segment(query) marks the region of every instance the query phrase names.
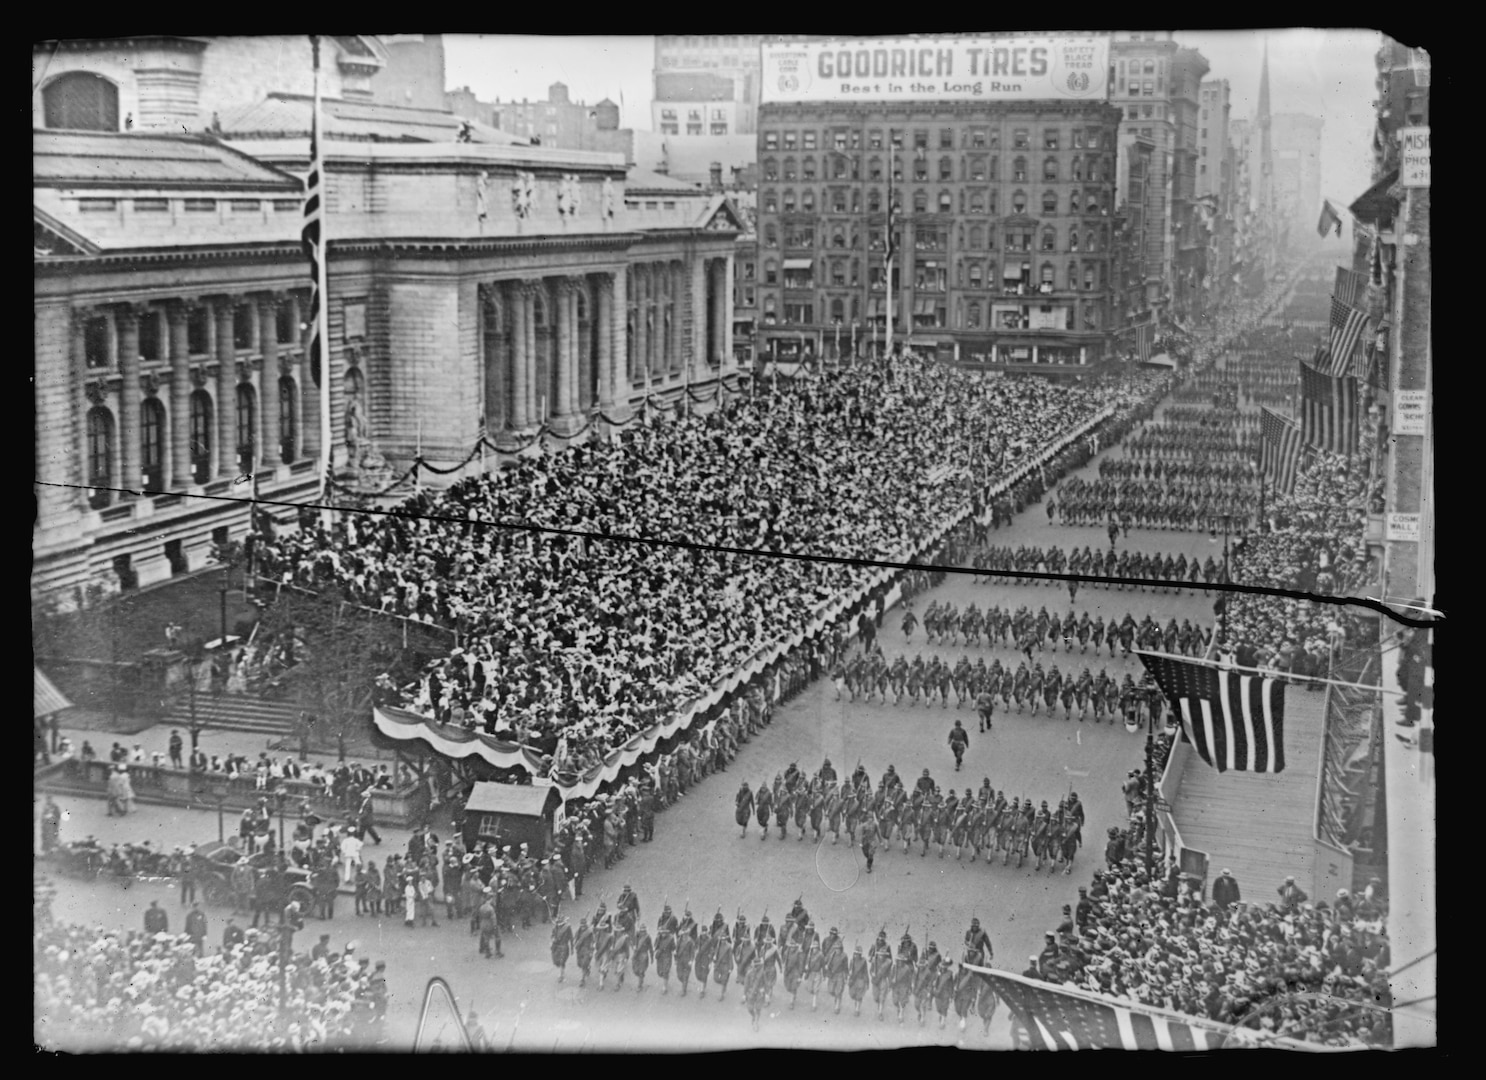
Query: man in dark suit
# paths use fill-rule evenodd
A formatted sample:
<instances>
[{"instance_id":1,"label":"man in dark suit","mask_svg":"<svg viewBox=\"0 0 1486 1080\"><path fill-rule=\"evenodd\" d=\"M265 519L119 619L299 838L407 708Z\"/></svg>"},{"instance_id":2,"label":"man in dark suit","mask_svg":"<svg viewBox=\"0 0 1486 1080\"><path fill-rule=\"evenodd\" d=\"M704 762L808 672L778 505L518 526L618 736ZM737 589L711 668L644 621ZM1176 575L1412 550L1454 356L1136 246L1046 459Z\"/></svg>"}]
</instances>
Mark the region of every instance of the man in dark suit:
<instances>
[{"instance_id":1,"label":"man in dark suit","mask_svg":"<svg viewBox=\"0 0 1486 1080\"><path fill-rule=\"evenodd\" d=\"M168 933L168 918L166 912L158 906L158 900L152 900L149 907L144 914L144 928L146 933L152 935L160 933Z\"/></svg>"},{"instance_id":2,"label":"man in dark suit","mask_svg":"<svg viewBox=\"0 0 1486 1080\"><path fill-rule=\"evenodd\" d=\"M203 956L205 949L205 940L207 933L207 922L205 914L201 911L199 902L193 902L192 907L185 918L185 932L192 942L197 956Z\"/></svg>"},{"instance_id":3,"label":"man in dark suit","mask_svg":"<svg viewBox=\"0 0 1486 1080\"><path fill-rule=\"evenodd\" d=\"M1221 909L1226 911L1228 907L1241 901L1239 885L1226 867L1212 885L1212 900Z\"/></svg>"}]
</instances>

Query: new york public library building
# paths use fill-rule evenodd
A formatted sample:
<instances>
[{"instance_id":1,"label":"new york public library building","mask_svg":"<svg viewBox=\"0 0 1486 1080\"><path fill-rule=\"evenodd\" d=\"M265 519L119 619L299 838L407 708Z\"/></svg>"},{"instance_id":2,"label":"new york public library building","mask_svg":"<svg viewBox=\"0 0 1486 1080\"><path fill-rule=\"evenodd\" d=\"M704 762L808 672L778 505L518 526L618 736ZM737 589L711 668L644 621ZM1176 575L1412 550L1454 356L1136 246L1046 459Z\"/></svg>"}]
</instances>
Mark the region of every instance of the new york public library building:
<instances>
[{"instance_id":1,"label":"new york public library building","mask_svg":"<svg viewBox=\"0 0 1486 1080\"><path fill-rule=\"evenodd\" d=\"M667 413L682 401L704 412L738 379L731 339L732 252L741 225L729 200L664 177L630 172L619 155L519 145L336 141L324 145L332 462L338 484L368 492L405 473L417 456L430 467L419 480L433 486L537 447L540 430L554 447L630 421L645 401ZM188 495L247 495L243 476L256 473L260 499L313 502L319 491L319 392L305 359L311 288L309 263L300 242L310 141L304 133L236 137L35 130L33 134L36 448L38 519L34 535L33 592L68 595L80 584L130 589L202 567L213 545L245 536L249 517L242 506ZM472 461L482 435L494 450Z\"/></svg>"}]
</instances>

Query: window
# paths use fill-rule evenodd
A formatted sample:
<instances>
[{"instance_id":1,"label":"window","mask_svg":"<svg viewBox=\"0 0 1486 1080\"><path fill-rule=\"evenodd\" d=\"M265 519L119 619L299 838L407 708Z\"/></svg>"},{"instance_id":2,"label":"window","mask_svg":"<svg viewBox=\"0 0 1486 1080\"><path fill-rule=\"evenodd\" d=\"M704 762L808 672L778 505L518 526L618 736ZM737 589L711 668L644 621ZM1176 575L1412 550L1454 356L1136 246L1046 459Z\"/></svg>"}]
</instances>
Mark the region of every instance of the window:
<instances>
[{"instance_id":1,"label":"window","mask_svg":"<svg viewBox=\"0 0 1486 1080\"><path fill-rule=\"evenodd\" d=\"M111 351L111 338L108 320L103 317L95 317L87 320L84 332L84 351L87 368L105 368L109 366Z\"/></svg>"},{"instance_id":2,"label":"window","mask_svg":"<svg viewBox=\"0 0 1486 1080\"><path fill-rule=\"evenodd\" d=\"M1072 164L1072 179L1076 182L1081 182L1084 178L1084 166L1083 159L1079 157L1075 157Z\"/></svg>"},{"instance_id":3,"label":"window","mask_svg":"<svg viewBox=\"0 0 1486 1080\"><path fill-rule=\"evenodd\" d=\"M245 304L234 308L233 319L234 349L243 350L252 348L255 328L255 322L253 309Z\"/></svg>"},{"instance_id":4,"label":"window","mask_svg":"<svg viewBox=\"0 0 1486 1080\"><path fill-rule=\"evenodd\" d=\"M755 280L756 264L751 261L746 261L742 263L742 276L745 281L751 281Z\"/></svg>"},{"instance_id":5,"label":"window","mask_svg":"<svg viewBox=\"0 0 1486 1080\"><path fill-rule=\"evenodd\" d=\"M917 181L925 181L929 178L928 164L924 159L920 158L915 161L913 169L913 178Z\"/></svg>"},{"instance_id":6,"label":"window","mask_svg":"<svg viewBox=\"0 0 1486 1080\"><path fill-rule=\"evenodd\" d=\"M1041 250L1050 252L1056 250L1056 234L1054 230L1049 228L1044 230L1042 234L1042 239Z\"/></svg>"},{"instance_id":7,"label":"window","mask_svg":"<svg viewBox=\"0 0 1486 1080\"><path fill-rule=\"evenodd\" d=\"M915 192L913 198L913 209L915 213L923 213L927 212L928 197L926 192L921 190Z\"/></svg>"},{"instance_id":8,"label":"window","mask_svg":"<svg viewBox=\"0 0 1486 1080\"><path fill-rule=\"evenodd\" d=\"M1100 133L1096 130L1090 130L1087 139L1087 145L1089 149L1098 149L1100 145Z\"/></svg>"},{"instance_id":9,"label":"window","mask_svg":"<svg viewBox=\"0 0 1486 1080\"><path fill-rule=\"evenodd\" d=\"M778 180L778 164L777 159L769 158L763 162L763 180L772 182Z\"/></svg>"},{"instance_id":10,"label":"window","mask_svg":"<svg viewBox=\"0 0 1486 1080\"><path fill-rule=\"evenodd\" d=\"M814 157L805 157L802 161L802 166L801 179L808 181L812 181L816 179L816 163Z\"/></svg>"},{"instance_id":11,"label":"window","mask_svg":"<svg viewBox=\"0 0 1486 1080\"><path fill-rule=\"evenodd\" d=\"M850 149L857 150L861 149L862 139L862 133L858 130L852 130L850 133Z\"/></svg>"},{"instance_id":12,"label":"window","mask_svg":"<svg viewBox=\"0 0 1486 1080\"><path fill-rule=\"evenodd\" d=\"M786 181L792 181L797 178L796 161L794 158L785 158L783 168L783 179Z\"/></svg>"},{"instance_id":13,"label":"window","mask_svg":"<svg viewBox=\"0 0 1486 1080\"><path fill-rule=\"evenodd\" d=\"M984 182L987 176L986 167L986 160L984 156L977 156L968 161L968 167L969 179L974 182Z\"/></svg>"},{"instance_id":14,"label":"window","mask_svg":"<svg viewBox=\"0 0 1486 1080\"><path fill-rule=\"evenodd\" d=\"M947 182L953 180L953 163L951 158L947 157L942 157L939 163L939 178L941 182Z\"/></svg>"},{"instance_id":15,"label":"window","mask_svg":"<svg viewBox=\"0 0 1486 1080\"><path fill-rule=\"evenodd\" d=\"M1072 149L1082 149L1084 146L1084 134L1082 130L1075 129L1072 133Z\"/></svg>"},{"instance_id":16,"label":"window","mask_svg":"<svg viewBox=\"0 0 1486 1080\"><path fill-rule=\"evenodd\" d=\"M846 232L845 225L841 223L837 223L832 226L831 239L831 246L838 248L843 248L847 246Z\"/></svg>"},{"instance_id":17,"label":"window","mask_svg":"<svg viewBox=\"0 0 1486 1080\"><path fill-rule=\"evenodd\" d=\"M942 213L951 213L953 208L951 193L946 190L940 191L939 202L939 211Z\"/></svg>"},{"instance_id":18,"label":"window","mask_svg":"<svg viewBox=\"0 0 1486 1080\"><path fill-rule=\"evenodd\" d=\"M953 149L954 145L954 132L952 128L941 128L939 135L939 148L944 149Z\"/></svg>"},{"instance_id":19,"label":"window","mask_svg":"<svg viewBox=\"0 0 1486 1080\"><path fill-rule=\"evenodd\" d=\"M785 189L783 196L783 212L790 213L794 211L796 206L795 192L791 189Z\"/></svg>"},{"instance_id":20,"label":"window","mask_svg":"<svg viewBox=\"0 0 1486 1080\"><path fill-rule=\"evenodd\" d=\"M878 213L881 209L881 193L879 189L874 188L869 190L868 195L868 213Z\"/></svg>"},{"instance_id":21,"label":"window","mask_svg":"<svg viewBox=\"0 0 1486 1080\"><path fill-rule=\"evenodd\" d=\"M808 188L803 191L801 198L801 209L805 212L813 212L815 208L815 199L813 190Z\"/></svg>"},{"instance_id":22,"label":"window","mask_svg":"<svg viewBox=\"0 0 1486 1080\"><path fill-rule=\"evenodd\" d=\"M777 285L777 264L773 258L765 261L765 284L770 285Z\"/></svg>"},{"instance_id":23,"label":"window","mask_svg":"<svg viewBox=\"0 0 1486 1080\"><path fill-rule=\"evenodd\" d=\"M169 211L169 200L162 198L135 198L131 204L135 213L164 213Z\"/></svg>"},{"instance_id":24,"label":"window","mask_svg":"<svg viewBox=\"0 0 1486 1080\"><path fill-rule=\"evenodd\" d=\"M89 72L75 72L62 75L50 82L42 91L45 127L52 129L62 129L116 132L120 130L120 124L117 89L111 81Z\"/></svg>"},{"instance_id":25,"label":"window","mask_svg":"<svg viewBox=\"0 0 1486 1080\"><path fill-rule=\"evenodd\" d=\"M1055 129L1044 131L1044 150L1057 151L1059 148L1060 133Z\"/></svg>"},{"instance_id":26,"label":"window","mask_svg":"<svg viewBox=\"0 0 1486 1080\"><path fill-rule=\"evenodd\" d=\"M1030 149L1030 137L1028 129L1019 129L1014 131L1013 136L1013 149L1022 150Z\"/></svg>"},{"instance_id":27,"label":"window","mask_svg":"<svg viewBox=\"0 0 1486 1080\"><path fill-rule=\"evenodd\" d=\"M1026 159L1018 157L1013 161L1013 182L1026 182L1027 170L1027 164Z\"/></svg>"},{"instance_id":28,"label":"window","mask_svg":"<svg viewBox=\"0 0 1486 1080\"><path fill-rule=\"evenodd\" d=\"M876 157L869 159L868 170L868 179L874 181L879 181L883 180L882 160Z\"/></svg>"},{"instance_id":29,"label":"window","mask_svg":"<svg viewBox=\"0 0 1486 1080\"><path fill-rule=\"evenodd\" d=\"M161 341L162 313L158 311L147 311L139 316L138 333L138 353L141 360L149 362L161 359Z\"/></svg>"},{"instance_id":30,"label":"window","mask_svg":"<svg viewBox=\"0 0 1486 1080\"><path fill-rule=\"evenodd\" d=\"M236 213L262 213L262 204L261 200L253 200L235 199L229 201L229 206L230 210Z\"/></svg>"},{"instance_id":31,"label":"window","mask_svg":"<svg viewBox=\"0 0 1486 1080\"><path fill-rule=\"evenodd\" d=\"M984 193L980 191L971 192L970 199L970 212L973 214L985 214L985 202Z\"/></svg>"},{"instance_id":32,"label":"window","mask_svg":"<svg viewBox=\"0 0 1486 1080\"><path fill-rule=\"evenodd\" d=\"M764 213L773 214L778 212L778 196L776 191L772 189L768 189L764 192L763 203Z\"/></svg>"},{"instance_id":33,"label":"window","mask_svg":"<svg viewBox=\"0 0 1486 1080\"><path fill-rule=\"evenodd\" d=\"M88 482L90 488L89 501L90 508L97 509L110 505L113 493L103 489L114 487L112 468L113 463L112 446L114 424L112 414L108 409L100 406L89 410L86 424L87 440Z\"/></svg>"},{"instance_id":34,"label":"window","mask_svg":"<svg viewBox=\"0 0 1486 1080\"><path fill-rule=\"evenodd\" d=\"M1086 264L1084 271L1084 291L1092 291L1094 287L1094 271L1092 265Z\"/></svg>"},{"instance_id":35,"label":"window","mask_svg":"<svg viewBox=\"0 0 1486 1080\"><path fill-rule=\"evenodd\" d=\"M787 150L796 150L798 143L797 132L787 130L784 134L784 148Z\"/></svg>"},{"instance_id":36,"label":"window","mask_svg":"<svg viewBox=\"0 0 1486 1080\"><path fill-rule=\"evenodd\" d=\"M982 286L982 264L978 261L972 261L969 265L969 284L972 289L980 289Z\"/></svg>"},{"instance_id":37,"label":"window","mask_svg":"<svg viewBox=\"0 0 1486 1080\"><path fill-rule=\"evenodd\" d=\"M728 132L728 127L726 123L719 123L715 122L710 125L710 134L715 135L726 135Z\"/></svg>"},{"instance_id":38,"label":"window","mask_svg":"<svg viewBox=\"0 0 1486 1080\"><path fill-rule=\"evenodd\" d=\"M776 226L772 223L765 225L765 246L771 248L778 247L778 235Z\"/></svg>"},{"instance_id":39,"label":"window","mask_svg":"<svg viewBox=\"0 0 1486 1080\"><path fill-rule=\"evenodd\" d=\"M1070 229L1069 240L1069 250L1076 252L1080 250L1080 236L1077 226Z\"/></svg>"},{"instance_id":40,"label":"window","mask_svg":"<svg viewBox=\"0 0 1486 1080\"><path fill-rule=\"evenodd\" d=\"M110 198L84 197L78 199L78 208L80 212L101 213L112 213L118 210L118 200Z\"/></svg>"},{"instance_id":41,"label":"window","mask_svg":"<svg viewBox=\"0 0 1486 1080\"><path fill-rule=\"evenodd\" d=\"M978 329L981 325L981 304L976 301L971 301L967 306L966 310L967 314L967 327L973 329Z\"/></svg>"},{"instance_id":42,"label":"window","mask_svg":"<svg viewBox=\"0 0 1486 1080\"><path fill-rule=\"evenodd\" d=\"M719 108L714 108L712 111L712 120L727 120L727 113L725 109Z\"/></svg>"},{"instance_id":43,"label":"window","mask_svg":"<svg viewBox=\"0 0 1486 1080\"><path fill-rule=\"evenodd\" d=\"M884 145L884 136L882 130L874 130L869 133L869 139L868 144L870 149L877 150L881 150Z\"/></svg>"},{"instance_id":44,"label":"window","mask_svg":"<svg viewBox=\"0 0 1486 1080\"><path fill-rule=\"evenodd\" d=\"M1055 182L1058 177L1057 159L1047 158L1044 163L1043 176L1044 181L1051 182Z\"/></svg>"},{"instance_id":45,"label":"window","mask_svg":"<svg viewBox=\"0 0 1486 1080\"><path fill-rule=\"evenodd\" d=\"M1027 204L1027 197L1025 191L1017 190L1012 197L1012 207L1013 213L1019 215L1025 212Z\"/></svg>"},{"instance_id":46,"label":"window","mask_svg":"<svg viewBox=\"0 0 1486 1080\"><path fill-rule=\"evenodd\" d=\"M677 113L675 109L661 109L661 118L664 120L669 120L673 121L677 120Z\"/></svg>"},{"instance_id":47,"label":"window","mask_svg":"<svg viewBox=\"0 0 1486 1080\"><path fill-rule=\"evenodd\" d=\"M779 133L776 131L766 131L764 135L765 149L771 151L779 149Z\"/></svg>"},{"instance_id":48,"label":"window","mask_svg":"<svg viewBox=\"0 0 1486 1080\"><path fill-rule=\"evenodd\" d=\"M217 209L217 203L215 199L189 198L184 200L184 210L188 212L207 213L215 213Z\"/></svg>"},{"instance_id":49,"label":"window","mask_svg":"<svg viewBox=\"0 0 1486 1080\"><path fill-rule=\"evenodd\" d=\"M147 489L155 491L163 490L164 483L165 437L165 417L163 404L157 398L147 397L141 403L141 458L142 480Z\"/></svg>"},{"instance_id":50,"label":"window","mask_svg":"<svg viewBox=\"0 0 1486 1080\"><path fill-rule=\"evenodd\" d=\"M927 150L929 143L929 133L925 130L920 129L914 131L914 146L915 150Z\"/></svg>"},{"instance_id":51,"label":"window","mask_svg":"<svg viewBox=\"0 0 1486 1080\"><path fill-rule=\"evenodd\" d=\"M973 128L970 133L970 145L974 148L985 148L987 145L987 134L985 129L981 128Z\"/></svg>"},{"instance_id":52,"label":"window","mask_svg":"<svg viewBox=\"0 0 1486 1080\"><path fill-rule=\"evenodd\" d=\"M1078 214L1080 211L1080 197L1078 192L1075 191L1070 194L1070 207L1069 212L1072 214Z\"/></svg>"},{"instance_id":53,"label":"window","mask_svg":"<svg viewBox=\"0 0 1486 1080\"><path fill-rule=\"evenodd\" d=\"M830 317L832 321L838 323L844 321L845 315L845 305L842 299L837 298L831 300L830 313Z\"/></svg>"},{"instance_id":54,"label":"window","mask_svg":"<svg viewBox=\"0 0 1486 1080\"><path fill-rule=\"evenodd\" d=\"M1045 262L1041 267L1040 272L1040 280L1046 291L1050 291L1054 283L1054 269L1053 264L1049 262Z\"/></svg>"},{"instance_id":55,"label":"window","mask_svg":"<svg viewBox=\"0 0 1486 1080\"><path fill-rule=\"evenodd\" d=\"M982 228L978 225L972 225L969 230L968 239L968 247L973 250L979 250L983 248L984 242L984 234Z\"/></svg>"},{"instance_id":56,"label":"window","mask_svg":"<svg viewBox=\"0 0 1486 1080\"><path fill-rule=\"evenodd\" d=\"M291 464L295 459L295 450L297 443L297 410L298 398L296 384L292 377L284 376L279 379L279 404L280 458L283 464Z\"/></svg>"},{"instance_id":57,"label":"window","mask_svg":"<svg viewBox=\"0 0 1486 1080\"><path fill-rule=\"evenodd\" d=\"M774 296L770 295L765 295L763 305L763 321L765 325L773 325L777 322L776 313L776 300Z\"/></svg>"},{"instance_id":58,"label":"window","mask_svg":"<svg viewBox=\"0 0 1486 1080\"><path fill-rule=\"evenodd\" d=\"M211 328L209 313L205 308L194 308L188 313L187 326L188 349L189 355L200 356L208 354L210 346Z\"/></svg>"},{"instance_id":59,"label":"window","mask_svg":"<svg viewBox=\"0 0 1486 1080\"><path fill-rule=\"evenodd\" d=\"M236 424L238 467L239 473L246 474L252 471L253 466L255 445L256 396L252 385L240 384L236 392Z\"/></svg>"},{"instance_id":60,"label":"window","mask_svg":"<svg viewBox=\"0 0 1486 1080\"><path fill-rule=\"evenodd\" d=\"M192 478L194 484L204 484L211 476L212 428L212 404L210 396L203 390L197 390L191 395L189 423Z\"/></svg>"},{"instance_id":61,"label":"window","mask_svg":"<svg viewBox=\"0 0 1486 1080\"><path fill-rule=\"evenodd\" d=\"M664 134L674 135L679 134L679 127L675 122L661 122L661 133Z\"/></svg>"},{"instance_id":62,"label":"window","mask_svg":"<svg viewBox=\"0 0 1486 1080\"><path fill-rule=\"evenodd\" d=\"M813 150L817 149L817 132L813 131L807 131L802 134L802 147L806 150Z\"/></svg>"}]
</instances>

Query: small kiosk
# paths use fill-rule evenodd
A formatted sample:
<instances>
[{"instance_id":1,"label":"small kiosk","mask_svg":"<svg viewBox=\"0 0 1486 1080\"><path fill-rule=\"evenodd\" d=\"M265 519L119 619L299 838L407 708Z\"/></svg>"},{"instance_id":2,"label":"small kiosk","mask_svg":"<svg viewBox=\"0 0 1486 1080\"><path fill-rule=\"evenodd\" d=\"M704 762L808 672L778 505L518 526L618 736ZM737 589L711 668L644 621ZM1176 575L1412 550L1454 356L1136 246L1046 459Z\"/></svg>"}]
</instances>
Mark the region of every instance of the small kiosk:
<instances>
[{"instance_id":1,"label":"small kiosk","mask_svg":"<svg viewBox=\"0 0 1486 1080\"><path fill-rule=\"evenodd\" d=\"M463 824L463 838L467 849L473 850L483 843L510 845L528 844L532 858L543 858L552 846L555 810L563 803L558 790L552 785L518 785L489 782L476 782L466 803Z\"/></svg>"}]
</instances>

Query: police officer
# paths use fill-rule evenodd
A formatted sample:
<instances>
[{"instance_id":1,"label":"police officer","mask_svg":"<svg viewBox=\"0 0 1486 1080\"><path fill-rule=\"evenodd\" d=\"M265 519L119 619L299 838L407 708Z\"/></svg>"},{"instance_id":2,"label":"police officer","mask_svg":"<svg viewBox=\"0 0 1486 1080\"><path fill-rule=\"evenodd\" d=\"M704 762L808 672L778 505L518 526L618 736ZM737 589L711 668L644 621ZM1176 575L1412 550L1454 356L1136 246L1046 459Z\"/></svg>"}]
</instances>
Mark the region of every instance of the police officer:
<instances>
[{"instance_id":1,"label":"police officer","mask_svg":"<svg viewBox=\"0 0 1486 1080\"><path fill-rule=\"evenodd\" d=\"M948 737L948 741L954 755L956 763L955 768L957 772L961 769L963 756L968 744L968 733L963 727L961 722L957 719Z\"/></svg>"}]
</instances>

